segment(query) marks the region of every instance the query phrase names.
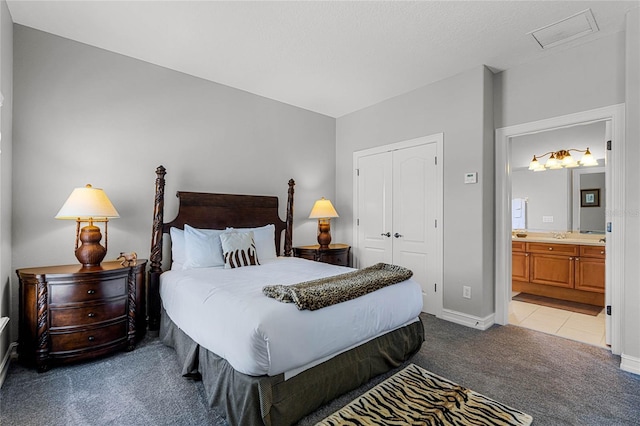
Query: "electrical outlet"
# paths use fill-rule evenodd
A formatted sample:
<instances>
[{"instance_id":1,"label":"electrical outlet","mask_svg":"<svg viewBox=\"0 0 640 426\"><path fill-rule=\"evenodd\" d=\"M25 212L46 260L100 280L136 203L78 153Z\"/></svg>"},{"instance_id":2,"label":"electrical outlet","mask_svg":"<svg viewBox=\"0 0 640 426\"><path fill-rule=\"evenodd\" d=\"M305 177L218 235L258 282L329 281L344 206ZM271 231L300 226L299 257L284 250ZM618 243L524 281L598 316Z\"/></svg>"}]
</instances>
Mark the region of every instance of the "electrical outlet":
<instances>
[{"instance_id":1,"label":"electrical outlet","mask_svg":"<svg viewBox=\"0 0 640 426\"><path fill-rule=\"evenodd\" d=\"M553 223L554 221L554 217L552 216L543 216L542 219L543 223Z\"/></svg>"},{"instance_id":2,"label":"electrical outlet","mask_svg":"<svg viewBox=\"0 0 640 426\"><path fill-rule=\"evenodd\" d=\"M464 298L471 299L471 288L468 286L463 286L463 296Z\"/></svg>"}]
</instances>

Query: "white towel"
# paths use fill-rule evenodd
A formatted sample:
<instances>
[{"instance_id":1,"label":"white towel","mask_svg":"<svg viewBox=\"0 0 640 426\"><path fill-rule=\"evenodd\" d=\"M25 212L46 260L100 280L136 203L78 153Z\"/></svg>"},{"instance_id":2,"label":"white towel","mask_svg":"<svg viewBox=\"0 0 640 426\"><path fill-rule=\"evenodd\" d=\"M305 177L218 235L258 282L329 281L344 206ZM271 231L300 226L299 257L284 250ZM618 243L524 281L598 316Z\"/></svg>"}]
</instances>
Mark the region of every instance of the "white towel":
<instances>
[{"instance_id":1,"label":"white towel","mask_svg":"<svg viewBox=\"0 0 640 426\"><path fill-rule=\"evenodd\" d=\"M526 200L522 198L513 198L512 201L512 229L526 229Z\"/></svg>"}]
</instances>

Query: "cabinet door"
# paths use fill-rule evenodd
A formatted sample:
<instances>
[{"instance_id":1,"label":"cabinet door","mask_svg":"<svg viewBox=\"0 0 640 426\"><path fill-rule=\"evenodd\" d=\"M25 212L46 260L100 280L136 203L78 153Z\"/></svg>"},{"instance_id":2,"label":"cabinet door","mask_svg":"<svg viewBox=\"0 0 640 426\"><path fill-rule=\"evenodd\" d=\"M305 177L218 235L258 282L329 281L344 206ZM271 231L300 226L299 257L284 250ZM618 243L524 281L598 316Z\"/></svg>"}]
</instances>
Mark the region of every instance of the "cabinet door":
<instances>
[{"instance_id":1,"label":"cabinet door","mask_svg":"<svg viewBox=\"0 0 640 426\"><path fill-rule=\"evenodd\" d=\"M569 256L560 256L532 253L530 256L530 280L532 283L548 285L569 288L574 288L574 258Z\"/></svg>"},{"instance_id":2,"label":"cabinet door","mask_svg":"<svg viewBox=\"0 0 640 426\"><path fill-rule=\"evenodd\" d=\"M512 281L518 281L529 282L529 254L522 252L512 252Z\"/></svg>"},{"instance_id":3,"label":"cabinet door","mask_svg":"<svg viewBox=\"0 0 640 426\"><path fill-rule=\"evenodd\" d=\"M605 291L605 260L600 258L578 257L575 261L576 266L575 285L575 289L580 290L602 293Z\"/></svg>"}]
</instances>

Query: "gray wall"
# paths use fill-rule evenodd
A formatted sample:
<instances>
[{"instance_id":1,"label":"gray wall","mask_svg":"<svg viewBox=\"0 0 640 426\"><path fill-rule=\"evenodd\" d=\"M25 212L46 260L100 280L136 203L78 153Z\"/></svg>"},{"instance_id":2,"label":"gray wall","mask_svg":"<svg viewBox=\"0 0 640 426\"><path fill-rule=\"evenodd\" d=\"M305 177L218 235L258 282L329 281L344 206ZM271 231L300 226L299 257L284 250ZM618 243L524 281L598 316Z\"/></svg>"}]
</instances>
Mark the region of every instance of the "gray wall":
<instances>
[{"instance_id":1,"label":"gray wall","mask_svg":"<svg viewBox=\"0 0 640 426\"><path fill-rule=\"evenodd\" d=\"M640 309L640 263L638 259L640 251L640 184L640 167L640 119L640 63L640 8L636 8L627 13L626 26L626 41L625 82L626 133L625 194L625 212L612 212L612 214L624 214L625 222L625 246L626 254L625 263L624 314L622 366L640 375Z\"/></svg>"},{"instance_id":2,"label":"gray wall","mask_svg":"<svg viewBox=\"0 0 640 426\"><path fill-rule=\"evenodd\" d=\"M336 193L341 217L337 225L340 241L353 244L352 226L353 216L353 175L352 164L353 152L437 133L444 132L444 268L444 287L443 308L484 318L493 312L493 231L494 214L493 207L493 177L492 74L484 67L480 66L473 69L337 119L336 169L338 186ZM478 185L464 185L464 172L478 172ZM462 286L471 286L473 299L463 299Z\"/></svg>"},{"instance_id":3,"label":"gray wall","mask_svg":"<svg viewBox=\"0 0 640 426\"><path fill-rule=\"evenodd\" d=\"M155 169L160 163L167 168L165 219L170 220L177 211L176 190L278 195L281 200L281 217L284 217L288 178L297 179L294 244L313 244L316 238L316 223L307 218L314 201L322 196L334 198L335 178L335 119L241 91L21 26L15 25L15 71L13 204L13 267L77 263L73 253L75 222L54 220L54 216L74 188L90 183L105 190L121 217L110 222L108 259L114 259L120 251L136 251L142 259L149 256L153 209ZM16 293L18 284L14 283L14 316L17 320Z\"/></svg>"},{"instance_id":4,"label":"gray wall","mask_svg":"<svg viewBox=\"0 0 640 426\"><path fill-rule=\"evenodd\" d=\"M11 291L10 279L13 275L11 260L11 205L12 183L12 110L13 86L13 23L6 2L2 0L0 4L0 90L5 98L0 114L0 132L1 136L0 147L0 317L10 317L10 295ZM10 329L17 328L17 316L13 316L9 325L0 335L0 369L7 353L11 339Z\"/></svg>"},{"instance_id":5,"label":"gray wall","mask_svg":"<svg viewBox=\"0 0 640 426\"><path fill-rule=\"evenodd\" d=\"M624 62L625 54L624 33L620 32L570 49L557 48L552 50L543 59L518 66L497 74L494 81L495 97L495 128L505 127L621 103L625 100Z\"/></svg>"}]
</instances>

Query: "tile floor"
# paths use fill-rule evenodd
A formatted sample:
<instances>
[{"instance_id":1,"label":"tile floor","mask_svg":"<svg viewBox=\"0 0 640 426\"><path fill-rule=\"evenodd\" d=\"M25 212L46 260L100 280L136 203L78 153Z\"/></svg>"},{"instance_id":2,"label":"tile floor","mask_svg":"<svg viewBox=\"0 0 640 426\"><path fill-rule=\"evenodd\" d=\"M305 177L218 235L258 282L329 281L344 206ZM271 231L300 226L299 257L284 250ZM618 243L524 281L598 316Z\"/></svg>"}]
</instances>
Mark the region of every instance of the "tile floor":
<instances>
[{"instance_id":1,"label":"tile floor","mask_svg":"<svg viewBox=\"0 0 640 426\"><path fill-rule=\"evenodd\" d=\"M515 325L543 332L602 347L607 347L605 341L605 317L604 310L596 316L587 315L528 303L517 301L511 301L509 308L509 323Z\"/></svg>"}]
</instances>

